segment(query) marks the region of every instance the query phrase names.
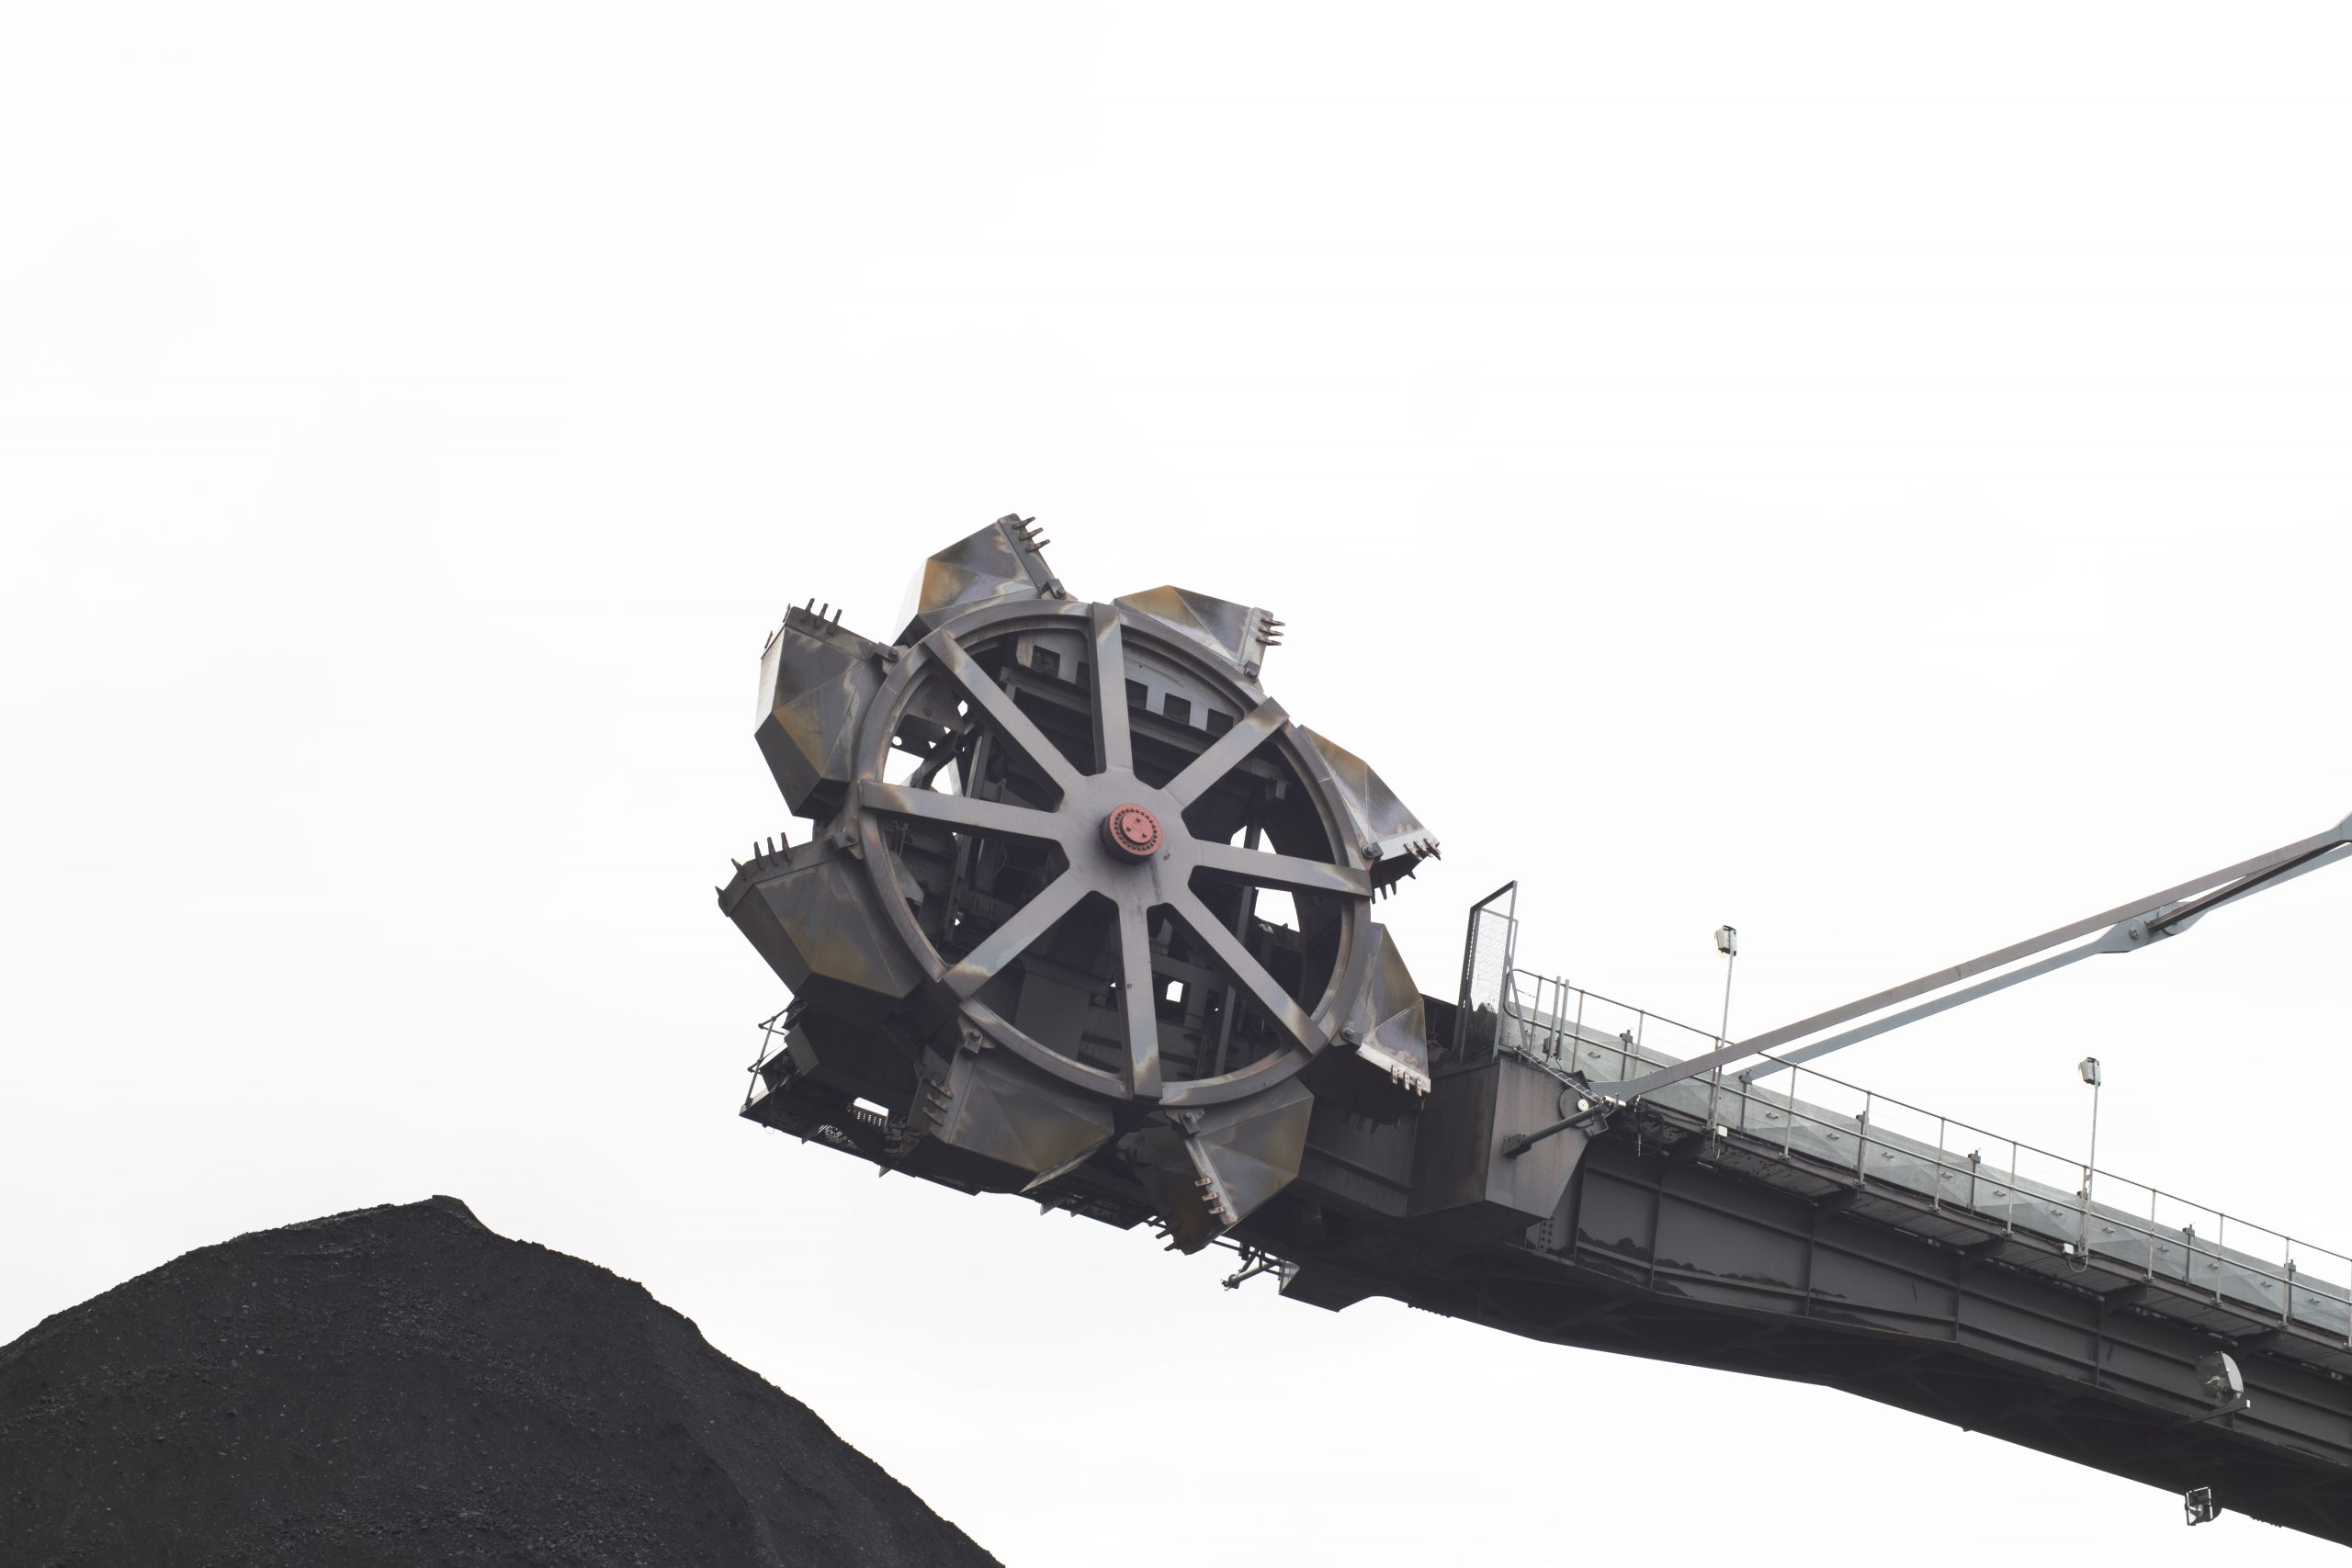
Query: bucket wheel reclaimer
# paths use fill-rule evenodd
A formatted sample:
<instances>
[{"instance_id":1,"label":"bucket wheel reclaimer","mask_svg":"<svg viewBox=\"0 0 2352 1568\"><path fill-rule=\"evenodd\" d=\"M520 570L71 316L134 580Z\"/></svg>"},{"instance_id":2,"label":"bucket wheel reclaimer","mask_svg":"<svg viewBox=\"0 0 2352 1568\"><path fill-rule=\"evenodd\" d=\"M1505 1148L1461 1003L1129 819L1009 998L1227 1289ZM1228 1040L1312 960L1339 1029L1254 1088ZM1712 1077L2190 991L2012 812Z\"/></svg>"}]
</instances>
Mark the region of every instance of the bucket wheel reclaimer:
<instances>
[{"instance_id":1,"label":"bucket wheel reclaimer","mask_svg":"<svg viewBox=\"0 0 2352 1568\"><path fill-rule=\"evenodd\" d=\"M1072 601L1046 568L1033 528L1009 516L931 558L918 584L911 620L894 643L873 642L809 610L794 609L763 651L757 738L791 809L819 824L808 843L759 849L720 892L720 905L793 992L786 1049L763 1066L753 1097L775 1101L762 1120L848 1146L877 1163L976 1190L1035 1190L1080 1169L1131 1191L1186 1251L1208 1245L1295 1177L1315 1102L1384 1122L1416 1107L1430 1087L1422 999L1371 905L1437 848L1432 838L1363 761L1293 721L1258 683L1280 625L1261 610L1167 587L1098 604Z\"/></svg>"}]
</instances>

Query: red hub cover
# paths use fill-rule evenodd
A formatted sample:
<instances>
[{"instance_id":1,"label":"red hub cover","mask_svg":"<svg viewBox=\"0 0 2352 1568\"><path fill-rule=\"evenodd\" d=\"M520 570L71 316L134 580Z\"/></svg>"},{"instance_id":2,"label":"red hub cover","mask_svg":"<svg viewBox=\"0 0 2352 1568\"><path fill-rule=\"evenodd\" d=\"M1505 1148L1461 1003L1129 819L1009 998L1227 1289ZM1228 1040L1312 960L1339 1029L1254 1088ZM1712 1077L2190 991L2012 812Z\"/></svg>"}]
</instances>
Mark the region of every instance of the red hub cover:
<instances>
[{"instance_id":1,"label":"red hub cover","mask_svg":"<svg viewBox=\"0 0 2352 1568\"><path fill-rule=\"evenodd\" d=\"M1135 863L1148 861L1157 853L1161 844L1161 830L1153 814L1140 805L1124 804L1114 808L1102 823L1102 836L1106 846L1114 856Z\"/></svg>"}]
</instances>

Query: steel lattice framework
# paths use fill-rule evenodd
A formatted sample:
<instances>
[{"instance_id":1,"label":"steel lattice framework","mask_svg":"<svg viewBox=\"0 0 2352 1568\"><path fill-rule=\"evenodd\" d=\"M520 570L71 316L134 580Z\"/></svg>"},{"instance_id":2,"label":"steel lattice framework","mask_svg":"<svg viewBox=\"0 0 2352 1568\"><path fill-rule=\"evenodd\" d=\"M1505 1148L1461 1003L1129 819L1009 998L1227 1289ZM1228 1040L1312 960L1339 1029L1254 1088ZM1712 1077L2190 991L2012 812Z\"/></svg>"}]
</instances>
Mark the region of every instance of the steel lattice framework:
<instances>
[{"instance_id":1,"label":"steel lattice framework","mask_svg":"<svg viewBox=\"0 0 2352 1568\"><path fill-rule=\"evenodd\" d=\"M1512 997L1510 916L1492 901L1475 909L1457 996L1422 996L1373 908L1438 849L1433 836L1360 758L1294 721L1261 683L1281 625L1263 610L1169 586L1098 604L1074 600L1046 566L1033 526L1008 516L931 558L897 637L869 641L813 605L792 611L763 650L757 740L807 840L755 845L718 900L793 995L768 1027L745 1116L959 1190L1010 1192L1116 1225L1157 1224L1175 1248L1230 1246L1291 1298L1335 1310L1378 1294L1537 1338L1829 1385L2188 1494L2192 1523L2222 1506L2352 1544L2352 1292L2262 1270L2226 1247L2109 1211L2009 1176L2005 1212L1985 1207L1976 1157L1893 1136L1754 1086L1808 1057L2092 954L2141 951L2233 899L2352 854L2352 824L1737 1045L1709 1038L1681 1061Z\"/></svg>"}]
</instances>

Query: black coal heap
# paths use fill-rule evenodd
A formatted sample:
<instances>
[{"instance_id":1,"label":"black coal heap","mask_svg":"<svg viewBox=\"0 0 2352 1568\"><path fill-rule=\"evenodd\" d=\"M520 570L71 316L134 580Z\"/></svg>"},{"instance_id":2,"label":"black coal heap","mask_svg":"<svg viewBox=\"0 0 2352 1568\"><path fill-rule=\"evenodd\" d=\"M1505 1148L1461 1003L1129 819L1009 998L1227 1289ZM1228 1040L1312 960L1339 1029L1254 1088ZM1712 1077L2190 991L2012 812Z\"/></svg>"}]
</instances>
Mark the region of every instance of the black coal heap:
<instances>
[{"instance_id":1,"label":"black coal heap","mask_svg":"<svg viewBox=\"0 0 2352 1568\"><path fill-rule=\"evenodd\" d=\"M45 1321L0 1353L0 1562L15 1568L140 1565L449 1564L676 1565L993 1564L995 1561L798 1403L710 1348L691 1322L600 1267L492 1233L454 1198L337 1215L204 1247Z\"/></svg>"}]
</instances>

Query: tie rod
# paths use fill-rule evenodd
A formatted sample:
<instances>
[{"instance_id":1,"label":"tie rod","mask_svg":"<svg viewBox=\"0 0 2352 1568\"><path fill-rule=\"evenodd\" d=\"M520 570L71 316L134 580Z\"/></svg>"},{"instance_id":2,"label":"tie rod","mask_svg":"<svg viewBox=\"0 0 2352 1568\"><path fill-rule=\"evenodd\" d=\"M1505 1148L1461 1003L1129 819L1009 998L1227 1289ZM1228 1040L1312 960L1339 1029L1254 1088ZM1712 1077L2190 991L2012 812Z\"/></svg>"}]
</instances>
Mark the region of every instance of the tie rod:
<instances>
[{"instance_id":1,"label":"tie rod","mask_svg":"<svg viewBox=\"0 0 2352 1568\"><path fill-rule=\"evenodd\" d=\"M2137 952L2181 932L2216 908L2352 855L2352 816L2324 831L2110 909L1771 1031L1633 1078L1593 1086L1578 1111L1544 1128L1506 1140L1501 1152L1510 1157L1561 1132L1595 1121L1664 1088L1758 1055L1766 1059L1740 1075L1745 1082L1764 1077L2100 953ZM2013 969L2007 967L2044 953L2050 955Z\"/></svg>"}]
</instances>

